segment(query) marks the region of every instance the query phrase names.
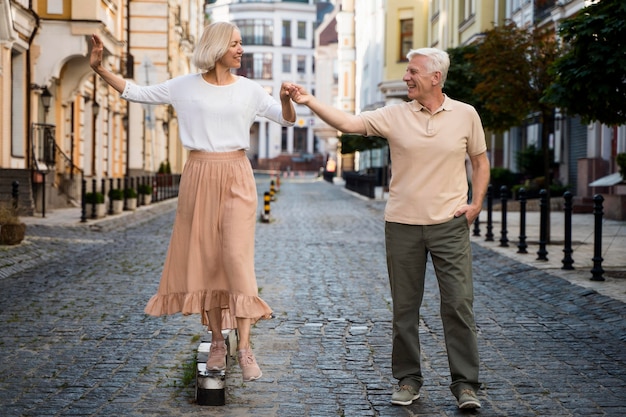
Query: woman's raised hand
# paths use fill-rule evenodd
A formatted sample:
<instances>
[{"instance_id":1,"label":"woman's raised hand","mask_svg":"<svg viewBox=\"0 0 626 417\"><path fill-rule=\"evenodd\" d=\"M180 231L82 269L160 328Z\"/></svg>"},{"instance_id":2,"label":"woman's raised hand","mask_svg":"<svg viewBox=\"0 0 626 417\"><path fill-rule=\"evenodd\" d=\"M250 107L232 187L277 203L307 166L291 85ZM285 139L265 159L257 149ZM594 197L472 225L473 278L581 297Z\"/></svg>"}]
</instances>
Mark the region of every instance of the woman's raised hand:
<instances>
[{"instance_id":1,"label":"woman's raised hand","mask_svg":"<svg viewBox=\"0 0 626 417\"><path fill-rule=\"evenodd\" d=\"M101 39L95 34L93 34L91 40L92 38L92 50L90 56L90 67L96 71L102 65L103 53L103 43Z\"/></svg>"}]
</instances>

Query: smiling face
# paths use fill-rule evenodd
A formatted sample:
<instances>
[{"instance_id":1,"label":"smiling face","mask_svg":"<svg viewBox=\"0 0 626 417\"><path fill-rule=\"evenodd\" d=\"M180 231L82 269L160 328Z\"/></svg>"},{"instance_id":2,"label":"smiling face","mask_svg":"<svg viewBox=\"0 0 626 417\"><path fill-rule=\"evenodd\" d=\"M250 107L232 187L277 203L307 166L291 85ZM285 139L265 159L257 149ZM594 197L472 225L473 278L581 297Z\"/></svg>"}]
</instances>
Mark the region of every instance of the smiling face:
<instances>
[{"instance_id":1,"label":"smiling face","mask_svg":"<svg viewBox=\"0 0 626 417\"><path fill-rule=\"evenodd\" d=\"M223 55L219 61L220 64L226 67L231 68L241 68L241 59L244 51L243 51L241 34L239 30L233 30L229 44L227 52Z\"/></svg>"},{"instance_id":2,"label":"smiling face","mask_svg":"<svg viewBox=\"0 0 626 417\"><path fill-rule=\"evenodd\" d=\"M408 98L416 101L423 102L441 89L440 85L441 73L438 71L430 72L428 66L429 58L423 55L414 55L409 62L403 80L406 84L408 89Z\"/></svg>"}]
</instances>

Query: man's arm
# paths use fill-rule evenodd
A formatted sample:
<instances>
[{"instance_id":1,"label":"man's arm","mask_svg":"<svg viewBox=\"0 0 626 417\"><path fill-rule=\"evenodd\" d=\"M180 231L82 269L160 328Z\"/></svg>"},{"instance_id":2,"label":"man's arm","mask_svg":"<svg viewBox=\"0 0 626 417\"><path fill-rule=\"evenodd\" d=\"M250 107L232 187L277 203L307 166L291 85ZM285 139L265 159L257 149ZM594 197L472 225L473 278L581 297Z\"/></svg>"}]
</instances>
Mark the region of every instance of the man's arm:
<instances>
[{"instance_id":1,"label":"man's arm","mask_svg":"<svg viewBox=\"0 0 626 417\"><path fill-rule=\"evenodd\" d=\"M302 87L298 85L292 84L289 89L291 98L296 103L304 105L308 107L327 124L340 131L346 133L353 133L365 135L366 133L365 127L360 117L346 113L336 108L318 101L314 96L310 94Z\"/></svg>"},{"instance_id":2,"label":"man's arm","mask_svg":"<svg viewBox=\"0 0 626 417\"><path fill-rule=\"evenodd\" d=\"M470 204L459 209L455 215L457 217L465 213L469 224L471 225L478 216L481 210L490 179L490 164L485 151L483 153L470 157L472 168L472 176L471 180L472 186L472 200Z\"/></svg>"}]
</instances>

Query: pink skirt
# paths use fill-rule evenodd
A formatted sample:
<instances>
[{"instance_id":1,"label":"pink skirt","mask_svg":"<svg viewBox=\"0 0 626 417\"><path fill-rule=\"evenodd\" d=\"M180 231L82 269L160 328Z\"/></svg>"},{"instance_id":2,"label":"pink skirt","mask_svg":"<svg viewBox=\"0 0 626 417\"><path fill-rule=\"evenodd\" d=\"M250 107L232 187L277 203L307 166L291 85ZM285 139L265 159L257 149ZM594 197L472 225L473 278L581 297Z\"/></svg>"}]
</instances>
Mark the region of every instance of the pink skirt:
<instances>
[{"instance_id":1,"label":"pink skirt","mask_svg":"<svg viewBox=\"0 0 626 417\"><path fill-rule=\"evenodd\" d=\"M249 160L243 151L212 153L192 151L185 165L180 185L177 210L170 242L158 291L149 301L145 309L146 314L157 316L181 313L185 315L202 314L202 324L209 326L209 310L221 309L221 329L233 329L237 327L236 318L249 318L253 322L271 317L272 309L259 297L254 266L254 240L258 200L255 180Z\"/></svg>"}]
</instances>

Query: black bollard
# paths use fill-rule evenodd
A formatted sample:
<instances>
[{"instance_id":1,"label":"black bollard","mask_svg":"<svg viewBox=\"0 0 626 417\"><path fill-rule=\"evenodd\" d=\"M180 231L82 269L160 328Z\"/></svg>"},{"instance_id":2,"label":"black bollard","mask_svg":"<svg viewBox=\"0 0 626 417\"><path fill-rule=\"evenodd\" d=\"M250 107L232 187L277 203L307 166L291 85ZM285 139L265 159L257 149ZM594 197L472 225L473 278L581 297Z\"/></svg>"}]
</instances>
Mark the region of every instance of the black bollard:
<instances>
[{"instance_id":1,"label":"black bollard","mask_svg":"<svg viewBox=\"0 0 626 417\"><path fill-rule=\"evenodd\" d=\"M17 212L19 204L18 202L19 200L19 181L15 180L12 183L12 207L15 212Z\"/></svg>"},{"instance_id":2,"label":"black bollard","mask_svg":"<svg viewBox=\"0 0 626 417\"><path fill-rule=\"evenodd\" d=\"M481 216L477 216L473 224L473 236L480 236L480 221L479 217Z\"/></svg>"},{"instance_id":3,"label":"black bollard","mask_svg":"<svg viewBox=\"0 0 626 417\"><path fill-rule=\"evenodd\" d=\"M547 191L543 189L539 191L540 199L540 228L539 249L537 253L538 257L537 260L548 260L547 255L546 245L547 235L547 220L548 210Z\"/></svg>"},{"instance_id":4,"label":"black bollard","mask_svg":"<svg viewBox=\"0 0 626 417\"><path fill-rule=\"evenodd\" d=\"M500 189L501 209L501 230L500 247L508 247L507 228L507 211L508 189L504 184Z\"/></svg>"},{"instance_id":5,"label":"black bollard","mask_svg":"<svg viewBox=\"0 0 626 417\"><path fill-rule=\"evenodd\" d=\"M112 215L114 213L113 208L113 200L109 193L109 209L108 214ZM110 181L109 192L114 189L114 179L110 177Z\"/></svg>"},{"instance_id":6,"label":"black bollard","mask_svg":"<svg viewBox=\"0 0 626 417\"><path fill-rule=\"evenodd\" d=\"M97 218L97 214L96 210L97 200L96 195L95 195L97 191L97 181L96 179L92 179L92 191L93 195L92 206L92 211L91 218L93 219Z\"/></svg>"},{"instance_id":7,"label":"black bollard","mask_svg":"<svg viewBox=\"0 0 626 417\"><path fill-rule=\"evenodd\" d=\"M518 249L517 253L527 253L526 232L526 210L527 198L526 189L522 187L519 191L520 205L520 221L519 228L520 226L519 235Z\"/></svg>"},{"instance_id":8,"label":"black bollard","mask_svg":"<svg viewBox=\"0 0 626 417\"><path fill-rule=\"evenodd\" d=\"M489 184L487 190L487 232L485 236L485 241L493 241L494 236L492 232L493 225L492 224L493 197L492 186L493 185Z\"/></svg>"},{"instance_id":9,"label":"black bollard","mask_svg":"<svg viewBox=\"0 0 626 417\"><path fill-rule=\"evenodd\" d=\"M593 198L594 204L594 247L593 268L591 269L592 275L591 281L604 281L605 279L603 276L604 271L601 264L603 260L602 255L602 228L603 206L603 202L604 198L600 194L596 194Z\"/></svg>"},{"instance_id":10,"label":"black bollard","mask_svg":"<svg viewBox=\"0 0 626 417\"><path fill-rule=\"evenodd\" d=\"M572 200L573 196L571 192L567 191L563 194L564 200L564 250L563 248L564 256L562 263L563 265L561 269L567 270L571 270L575 269L573 266L574 261L571 255L573 254L572 243Z\"/></svg>"},{"instance_id":11,"label":"black bollard","mask_svg":"<svg viewBox=\"0 0 626 417\"><path fill-rule=\"evenodd\" d=\"M87 222L86 207L86 202L85 198L86 192L86 180L82 178L81 185L81 217L80 221L84 223L85 222Z\"/></svg>"}]
</instances>

